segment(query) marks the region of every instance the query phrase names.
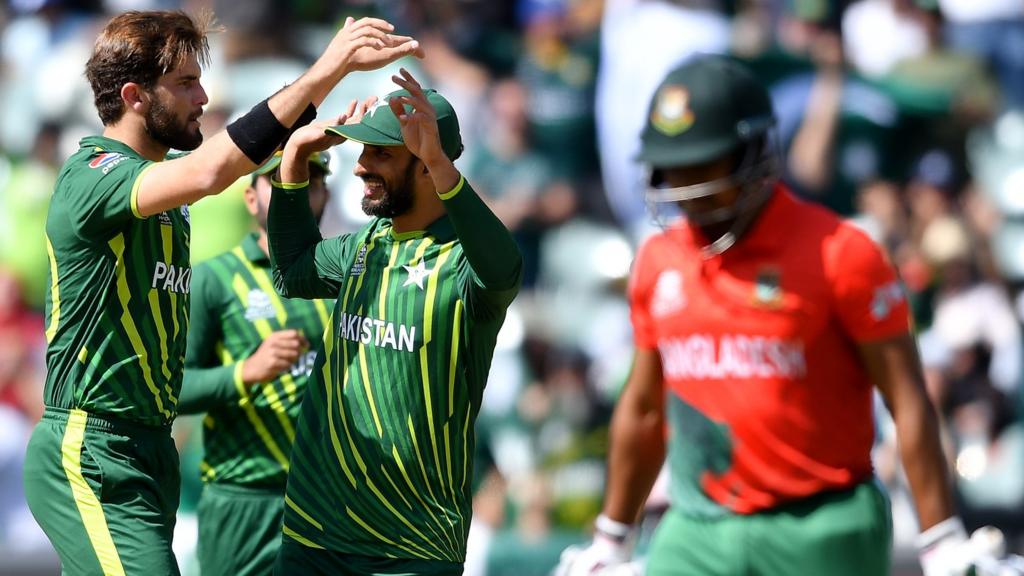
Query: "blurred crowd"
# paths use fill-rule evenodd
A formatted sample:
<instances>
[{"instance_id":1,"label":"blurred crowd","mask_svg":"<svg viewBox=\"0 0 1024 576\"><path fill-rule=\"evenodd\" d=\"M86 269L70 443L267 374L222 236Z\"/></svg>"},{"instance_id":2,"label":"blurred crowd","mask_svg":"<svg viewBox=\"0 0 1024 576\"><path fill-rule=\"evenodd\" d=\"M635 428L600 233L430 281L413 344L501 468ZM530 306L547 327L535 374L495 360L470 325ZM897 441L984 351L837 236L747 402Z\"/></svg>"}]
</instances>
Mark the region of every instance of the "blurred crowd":
<instances>
[{"instance_id":1,"label":"blurred crowd","mask_svg":"<svg viewBox=\"0 0 1024 576\"><path fill-rule=\"evenodd\" d=\"M201 124L208 135L302 72L347 16L380 15L422 41L428 57L402 64L450 98L459 114L467 153L456 163L514 234L526 258L525 286L502 330L478 425L476 523L491 528L490 547L475 547L466 574L546 574L566 545L584 540L602 499L610 413L630 367L631 337L624 289L634 250L655 225L646 211L642 168L632 161L654 88L671 66L696 53L729 53L748 62L771 90L779 122L776 136L786 152L786 180L796 191L856 221L886 248L910 295L930 393L941 415L948 457L955 469L959 509L969 526L999 525L1019 549L1024 533L1024 403L1022 394L1024 295L1024 3L1019 0L350 0L8 0L0 6L0 573L17 557L53 562L21 496L21 460L32 427L41 414L44 370L43 306L49 268L42 228L58 169L82 136L101 131L82 68L96 36L111 14L128 9L212 9L226 30L211 38L213 61L201 79L211 98ZM234 246L251 225L242 202L242 181L220 196L204 199L191 209L194 263ZM907 549L916 531L891 425L879 403L876 469L892 493L897 549ZM345 143L334 156L325 235L352 230L363 222L358 199L363 184L350 173L360 148ZM181 418L174 430L182 451L184 491L176 546L189 573L201 452L196 421ZM389 93L394 68L349 76L321 107L324 116L340 113L350 99Z\"/></svg>"}]
</instances>

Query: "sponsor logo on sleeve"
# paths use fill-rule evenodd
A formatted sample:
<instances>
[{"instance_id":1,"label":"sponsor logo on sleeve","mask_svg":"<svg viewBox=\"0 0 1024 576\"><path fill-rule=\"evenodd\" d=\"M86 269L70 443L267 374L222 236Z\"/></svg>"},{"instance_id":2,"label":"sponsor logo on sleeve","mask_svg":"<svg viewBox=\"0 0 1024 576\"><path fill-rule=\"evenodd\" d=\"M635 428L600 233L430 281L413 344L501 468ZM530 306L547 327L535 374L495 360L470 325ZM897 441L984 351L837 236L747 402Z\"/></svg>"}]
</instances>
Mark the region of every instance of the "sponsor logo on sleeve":
<instances>
[{"instance_id":1,"label":"sponsor logo on sleeve","mask_svg":"<svg viewBox=\"0 0 1024 576\"><path fill-rule=\"evenodd\" d=\"M900 305L905 297L901 286L898 281L893 281L875 289L870 308L871 317L876 321L880 321L885 319L891 314L892 310Z\"/></svg>"},{"instance_id":2,"label":"sponsor logo on sleeve","mask_svg":"<svg viewBox=\"0 0 1024 576\"><path fill-rule=\"evenodd\" d=\"M127 156L116 152L104 152L91 160L88 164L91 169L101 169L103 174L107 174L115 166L127 159Z\"/></svg>"}]
</instances>

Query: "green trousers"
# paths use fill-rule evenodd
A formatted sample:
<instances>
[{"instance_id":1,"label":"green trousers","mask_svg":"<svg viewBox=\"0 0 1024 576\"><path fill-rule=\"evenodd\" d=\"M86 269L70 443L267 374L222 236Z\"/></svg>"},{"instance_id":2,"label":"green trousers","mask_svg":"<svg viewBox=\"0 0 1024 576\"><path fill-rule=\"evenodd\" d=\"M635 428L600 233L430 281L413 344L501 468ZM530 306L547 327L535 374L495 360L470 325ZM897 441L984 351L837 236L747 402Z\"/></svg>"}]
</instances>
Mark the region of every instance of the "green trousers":
<instances>
[{"instance_id":1,"label":"green trousers","mask_svg":"<svg viewBox=\"0 0 1024 576\"><path fill-rule=\"evenodd\" d=\"M270 576L281 544L284 500L284 486L277 489L257 489L212 483L204 486L197 510L199 531L198 558L202 576Z\"/></svg>"},{"instance_id":2,"label":"green trousers","mask_svg":"<svg viewBox=\"0 0 1024 576\"><path fill-rule=\"evenodd\" d=\"M748 515L730 515L712 519L691 517L669 510L655 531L647 562L646 576L763 576L821 575L838 576L882 576L889 575L892 531L889 503L882 489L873 482L867 482L847 491L822 494L763 513Z\"/></svg>"},{"instance_id":3,"label":"green trousers","mask_svg":"<svg viewBox=\"0 0 1024 576\"><path fill-rule=\"evenodd\" d=\"M426 560L380 558L339 553L327 550L307 547L286 536L283 541L274 569L274 576L291 576L295 575L312 576L461 576L463 572L463 565L449 562Z\"/></svg>"},{"instance_id":4,"label":"green trousers","mask_svg":"<svg viewBox=\"0 0 1024 576\"><path fill-rule=\"evenodd\" d=\"M171 548L180 489L179 459L168 426L153 428L88 414L80 410L66 410L47 407L29 442L24 469L25 493L31 512L57 551L65 575L119 575L175 576L180 573Z\"/></svg>"}]
</instances>

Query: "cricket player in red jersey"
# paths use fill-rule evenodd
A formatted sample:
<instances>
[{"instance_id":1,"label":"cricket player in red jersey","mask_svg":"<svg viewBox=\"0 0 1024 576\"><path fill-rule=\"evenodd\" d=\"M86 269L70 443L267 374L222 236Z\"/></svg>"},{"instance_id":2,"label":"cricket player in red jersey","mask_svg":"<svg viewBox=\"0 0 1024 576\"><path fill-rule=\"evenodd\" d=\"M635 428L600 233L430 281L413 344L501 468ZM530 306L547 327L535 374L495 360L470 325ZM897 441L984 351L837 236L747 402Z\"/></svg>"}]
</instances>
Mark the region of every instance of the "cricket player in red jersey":
<instances>
[{"instance_id":1,"label":"cricket player in red jersey","mask_svg":"<svg viewBox=\"0 0 1024 576\"><path fill-rule=\"evenodd\" d=\"M906 300L894 270L878 247L862 232L824 208L798 200L778 179L779 163L771 136L774 118L768 93L742 65L723 57L699 57L671 71L656 92L642 138L641 161L651 167L650 202L680 208L687 216L644 243L634 263L629 292L636 350L631 376L613 417L606 498L591 546L566 552L559 571L570 576L609 573L627 559L632 526L668 454L671 505L653 537L646 565L647 575L753 576L800 575L859 576L889 574L892 531L888 500L873 475L870 453L874 437L872 395L877 386L895 420L902 459L922 530L919 543L926 576L967 574L970 543L952 507L947 469L940 446L936 416L925 391Z\"/></svg>"}]
</instances>

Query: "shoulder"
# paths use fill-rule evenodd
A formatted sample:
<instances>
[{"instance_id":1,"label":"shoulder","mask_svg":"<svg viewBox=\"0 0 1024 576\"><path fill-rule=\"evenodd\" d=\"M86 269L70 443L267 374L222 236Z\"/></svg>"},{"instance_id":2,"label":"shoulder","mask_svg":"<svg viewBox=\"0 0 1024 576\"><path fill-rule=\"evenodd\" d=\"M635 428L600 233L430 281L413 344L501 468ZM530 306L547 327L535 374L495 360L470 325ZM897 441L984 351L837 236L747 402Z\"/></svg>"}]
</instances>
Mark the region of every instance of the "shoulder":
<instances>
[{"instance_id":1,"label":"shoulder","mask_svg":"<svg viewBox=\"0 0 1024 576\"><path fill-rule=\"evenodd\" d=\"M664 269L670 266L671 262L690 252L692 248L686 240L684 230L675 228L660 232L646 239L638 249L632 265L629 283L629 292L635 296L640 293L646 291Z\"/></svg>"}]
</instances>

